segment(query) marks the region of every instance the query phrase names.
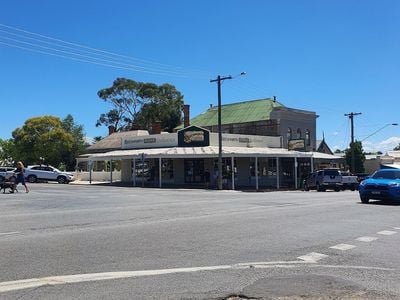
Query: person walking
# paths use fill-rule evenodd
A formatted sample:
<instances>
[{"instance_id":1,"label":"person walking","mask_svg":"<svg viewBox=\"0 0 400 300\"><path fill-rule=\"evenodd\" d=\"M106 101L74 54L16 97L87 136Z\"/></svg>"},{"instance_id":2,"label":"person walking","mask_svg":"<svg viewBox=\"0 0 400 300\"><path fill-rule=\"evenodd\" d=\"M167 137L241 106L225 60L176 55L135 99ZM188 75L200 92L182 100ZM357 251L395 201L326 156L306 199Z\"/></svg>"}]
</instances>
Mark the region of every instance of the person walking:
<instances>
[{"instance_id":1,"label":"person walking","mask_svg":"<svg viewBox=\"0 0 400 300\"><path fill-rule=\"evenodd\" d=\"M22 162L20 160L16 165L16 170L14 171L16 175L16 181L14 187L14 191L19 183L21 183L25 188L26 193L30 192L25 182L24 173L24 166Z\"/></svg>"}]
</instances>

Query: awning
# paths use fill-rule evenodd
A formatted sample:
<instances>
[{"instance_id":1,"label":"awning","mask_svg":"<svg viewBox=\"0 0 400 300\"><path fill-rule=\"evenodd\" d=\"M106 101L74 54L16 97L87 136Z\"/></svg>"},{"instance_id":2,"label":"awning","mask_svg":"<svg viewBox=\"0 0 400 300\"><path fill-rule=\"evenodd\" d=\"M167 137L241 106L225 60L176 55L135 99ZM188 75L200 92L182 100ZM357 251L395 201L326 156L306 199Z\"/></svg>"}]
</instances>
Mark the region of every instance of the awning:
<instances>
[{"instance_id":1,"label":"awning","mask_svg":"<svg viewBox=\"0 0 400 300\"><path fill-rule=\"evenodd\" d=\"M334 155L318 152L308 152L311 153L312 157L316 159L322 159L335 160L344 159L346 158Z\"/></svg>"},{"instance_id":2,"label":"awning","mask_svg":"<svg viewBox=\"0 0 400 300\"><path fill-rule=\"evenodd\" d=\"M179 147L163 148L143 149L121 150L117 150L104 153L98 153L83 157L78 158L79 161L117 160L139 158L143 155L147 158L198 158L217 157L219 152L217 146L207 146L205 147ZM222 152L222 157L301 157L311 157L314 152L305 152L291 151L280 148L269 148L265 147L261 148L235 147L223 147ZM335 158L338 159L338 157L330 155L324 154L324 158L330 157L331 159Z\"/></svg>"}]
</instances>

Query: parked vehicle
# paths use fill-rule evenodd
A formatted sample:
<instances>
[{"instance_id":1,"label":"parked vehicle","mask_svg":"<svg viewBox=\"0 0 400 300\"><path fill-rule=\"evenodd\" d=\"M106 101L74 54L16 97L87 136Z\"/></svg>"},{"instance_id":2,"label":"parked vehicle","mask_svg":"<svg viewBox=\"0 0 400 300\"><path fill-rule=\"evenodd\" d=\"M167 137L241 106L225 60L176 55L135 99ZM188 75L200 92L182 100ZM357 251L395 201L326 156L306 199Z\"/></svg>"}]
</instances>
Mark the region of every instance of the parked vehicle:
<instances>
[{"instance_id":1,"label":"parked vehicle","mask_svg":"<svg viewBox=\"0 0 400 300\"><path fill-rule=\"evenodd\" d=\"M354 190L358 189L359 182L358 181L358 177L354 175L353 175L349 172L345 172L341 171L342 181L342 190L350 189L352 191L356 191Z\"/></svg>"},{"instance_id":2,"label":"parked vehicle","mask_svg":"<svg viewBox=\"0 0 400 300\"><path fill-rule=\"evenodd\" d=\"M370 176L370 174L366 173L357 173L353 175L357 176L358 183L359 183L364 180L367 176Z\"/></svg>"},{"instance_id":3,"label":"parked vehicle","mask_svg":"<svg viewBox=\"0 0 400 300\"><path fill-rule=\"evenodd\" d=\"M324 169L314 172L310 173L308 177L304 180L303 185L304 190L307 191L311 189L315 189L318 191L324 191L327 189L332 189L339 192L342 188L342 177L338 169Z\"/></svg>"},{"instance_id":4,"label":"parked vehicle","mask_svg":"<svg viewBox=\"0 0 400 300\"><path fill-rule=\"evenodd\" d=\"M362 203L368 203L370 199L380 200L387 201L400 201L400 169L382 169L377 171L370 177L368 177L360 183L359 187L359 191L360 199Z\"/></svg>"},{"instance_id":5,"label":"parked vehicle","mask_svg":"<svg viewBox=\"0 0 400 300\"><path fill-rule=\"evenodd\" d=\"M0 182L7 181L11 181L16 179L15 172L14 174L15 167L7 166L1 166L0 169Z\"/></svg>"},{"instance_id":6,"label":"parked vehicle","mask_svg":"<svg viewBox=\"0 0 400 300\"><path fill-rule=\"evenodd\" d=\"M26 168L24 173L27 180L32 183L39 181L37 180L50 181L56 181L61 184L70 182L74 180L74 175L71 173L61 171L51 166L37 165L33 165Z\"/></svg>"}]
</instances>

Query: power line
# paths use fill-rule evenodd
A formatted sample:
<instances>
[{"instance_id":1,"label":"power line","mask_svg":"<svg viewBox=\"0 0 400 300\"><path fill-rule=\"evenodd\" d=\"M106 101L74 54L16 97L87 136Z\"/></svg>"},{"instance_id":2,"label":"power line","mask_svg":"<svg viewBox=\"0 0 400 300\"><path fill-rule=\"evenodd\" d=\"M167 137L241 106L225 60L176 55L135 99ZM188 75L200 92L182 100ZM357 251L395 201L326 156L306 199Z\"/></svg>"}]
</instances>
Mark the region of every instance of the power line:
<instances>
[{"instance_id":1,"label":"power line","mask_svg":"<svg viewBox=\"0 0 400 300\"><path fill-rule=\"evenodd\" d=\"M0 35L0 39L4 39L12 41L18 43L47 50L54 51L54 52L66 54L72 57L76 56L81 57L85 59L90 59L84 61L96 61L114 64L117 68L120 64L121 67L125 67L134 69L138 71L142 70L145 71L156 72L159 74L171 74L179 76L183 76L186 74L172 71L169 71L161 69L154 69L146 67L128 64L112 60L105 59L93 57L86 55L78 53L67 51L62 50L31 43L10 38L4 37ZM35 49L34 47L29 49Z\"/></svg>"},{"instance_id":2,"label":"power line","mask_svg":"<svg viewBox=\"0 0 400 300\"><path fill-rule=\"evenodd\" d=\"M135 61L137 59L127 57L127 59L118 56L99 53L96 52L92 50L87 50L74 47L67 46L60 44L27 36L22 35L10 32L0 29L0 32L2 32L6 34L18 37L24 39L32 40L40 43L50 45L61 48L69 49L71 50L89 54L101 57L104 57L117 63L124 62L126 61L130 63L131 60ZM23 40L13 39L9 37L0 36L2 37L0 38L11 40L16 42L23 43L35 46L50 49L54 49L52 50L57 51L66 52L66 51L55 48L49 48L41 45L29 43ZM160 64L156 64L158 69ZM138 63L140 63L146 66L147 65L140 62Z\"/></svg>"},{"instance_id":3,"label":"power line","mask_svg":"<svg viewBox=\"0 0 400 300\"><path fill-rule=\"evenodd\" d=\"M7 46L21 49L34 52L53 56L63 58L80 62L88 63L102 66L125 70L134 71L159 75L167 75L169 74L150 71L139 70L137 69L118 66L91 61L77 58L70 57L53 53L48 52L34 49L31 49L26 47L14 45L3 42L0 41L0 44L7 45Z\"/></svg>"},{"instance_id":4,"label":"power line","mask_svg":"<svg viewBox=\"0 0 400 300\"><path fill-rule=\"evenodd\" d=\"M134 60L146 63L155 64L161 66L176 68L183 68L165 64L164 64L156 62L150 60L146 60L135 57L123 55L100 49L84 45L63 40L32 32L11 26L0 23L0 26L13 30L46 39L58 42L64 44L71 45L75 47L86 49L93 51L127 59ZM68 46L64 46L62 47L66 47ZM14 33L9 33L12 34Z\"/></svg>"},{"instance_id":5,"label":"power line","mask_svg":"<svg viewBox=\"0 0 400 300\"><path fill-rule=\"evenodd\" d=\"M7 43L3 41L1 44L16 48L73 60L87 63L91 63L108 67L116 68L161 75L167 75L183 77L187 77L208 78L205 76L200 76L202 71L204 75L205 71L186 70L183 68L141 59L135 57L131 57L75 43L68 42L63 40L57 39L6 25L0 23L0 27L10 29L27 34L40 37L40 39L35 38L0 29L1 32L18 37L23 39L13 39L9 37L1 36L0 37L7 40L22 44L29 45L29 47ZM33 40L37 42L61 48L73 50L73 52L63 50L52 47L47 47L39 44L35 44L22 40L24 39ZM68 55L61 55L46 51L42 51L35 48L35 47L45 49L51 51L67 54ZM84 53L91 54L91 57L80 53ZM108 59L104 59L97 57L92 57L94 56L100 56ZM75 57L78 56L86 59L79 59ZM133 60L135 63L131 64ZM71 45L72 47L65 45Z\"/></svg>"}]
</instances>

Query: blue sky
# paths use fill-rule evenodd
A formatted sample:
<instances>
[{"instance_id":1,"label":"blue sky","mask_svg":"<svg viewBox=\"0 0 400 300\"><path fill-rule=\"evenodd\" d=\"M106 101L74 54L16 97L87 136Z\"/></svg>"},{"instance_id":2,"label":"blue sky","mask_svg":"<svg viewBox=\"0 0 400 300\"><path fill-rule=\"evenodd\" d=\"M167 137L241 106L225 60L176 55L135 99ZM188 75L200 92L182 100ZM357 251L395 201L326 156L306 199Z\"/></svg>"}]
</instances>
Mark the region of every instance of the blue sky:
<instances>
[{"instance_id":1,"label":"blue sky","mask_svg":"<svg viewBox=\"0 0 400 300\"><path fill-rule=\"evenodd\" d=\"M358 140L366 139L363 143L365 150L389 150L400 143L400 126L385 126L390 123L400 123L399 97L400 93L400 2L396 0L368 1L285 0L281 1L243 0L218 1L214 0L123 0L119 1L91 0L82 1L17 0L1 2L0 14L0 101L2 105L0 138L10 138L13 130L23 125L26 119L36 116L52 115L64 118L69 112L78 124L82 124L88 137L106 135L106 128L94 126L101 113L108 111L110 107L97 97L97 91L110 86L116 77L126 77L137 81L174 84L184 95L185 102L191 105L191 117L195 116L217 102L217 86L208 81L219 75L236 75L245 70L248 74L224 82L222 86L222 103L231 103L275 96L284 106L314 111L320 116L317 121L317 138L324 136L330 147L344 149L350 141L350 125L345 113L362 112L355 119L355 135ZM123 68L116 68L115 58L124 63ZM61 44L70 48L58 48Z\"/></svg>"}]
</instances>

